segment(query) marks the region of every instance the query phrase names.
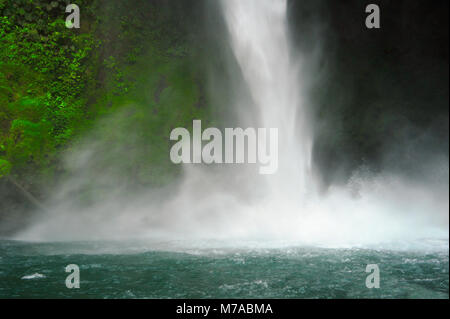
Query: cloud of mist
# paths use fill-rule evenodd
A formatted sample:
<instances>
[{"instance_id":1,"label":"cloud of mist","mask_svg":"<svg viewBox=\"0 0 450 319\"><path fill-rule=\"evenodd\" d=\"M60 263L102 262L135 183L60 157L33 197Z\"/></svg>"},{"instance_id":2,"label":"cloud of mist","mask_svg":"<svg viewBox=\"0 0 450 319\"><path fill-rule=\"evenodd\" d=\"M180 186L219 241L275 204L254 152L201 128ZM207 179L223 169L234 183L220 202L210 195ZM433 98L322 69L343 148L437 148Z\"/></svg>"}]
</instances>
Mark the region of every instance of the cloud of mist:
<instances>
[{"instance_id":1,"label":"cloud of mist","mask_svg":"<svg viewBox=\"0 0 450 319\"><path fill-rule=\"evenodd\" d=\"M256 167L243 165L224 166L184 165L180 177L166 187L145 189L138 188L130 192L128 183L134 183L123 174L124 154L130 161L131 154L113 141L99 139L89 136L69 154L65 163L68 176L61 183L48 203L49 212L35 216L29 227L16 235L16 239L49 241L58 240L149 239L174 240L254 240L264 242L283 240L302 245L315 245L331 247L369 246L383 243L419 240L425 238L448 239L449 184L448 153L438 152L426 142L433 139L424 137L422 142L401 144L404 138L384 145L380 169L376 171L364 166L353 167L345 182L327 184L326 191L318 191L318 177L310 177L310 189L300 195L289 180L285 179L285 186L281 183L271 184L271 177L259 176ZM330 65L322 63L325 54L318 43L299 49L303 67L299 68L299 83L302 93L320 85L327 77ZM253 121L246 117L255 110L255 123L261 115L246 88L231 87L237 95L227 99L236 103L231 113L236 114L236 126ZM326 121L312 120L314 143L321 137L317 132L324 128L330 137L340 124L339 117L331 117ZM118 128L117 134L128 141L139 138L138 128ZM218 95L220 80L213 81L221 74L213 74L210 96ZM342 99L328 102L342 105L352 97L352 89L339 95ZM323 26L312 22L309 28L318 38ZM239 71L238 63L227 56L229 68ZM112 127L117 121L112 116L100 124ZM314 175L328 174L316 163ZM314 98L305 95L303 103L314 103ZM237 81L243 81L243 74L235 74ZM143 156L138 150L134 156ZM343 91L346 86L336 86ZM291 157L286 162L298 160ZM226 122L233 122L233 115ZM316 105L308 105L310 111ZM276 185L275 193L270 185Z\"/></svg>"}]
</instances>

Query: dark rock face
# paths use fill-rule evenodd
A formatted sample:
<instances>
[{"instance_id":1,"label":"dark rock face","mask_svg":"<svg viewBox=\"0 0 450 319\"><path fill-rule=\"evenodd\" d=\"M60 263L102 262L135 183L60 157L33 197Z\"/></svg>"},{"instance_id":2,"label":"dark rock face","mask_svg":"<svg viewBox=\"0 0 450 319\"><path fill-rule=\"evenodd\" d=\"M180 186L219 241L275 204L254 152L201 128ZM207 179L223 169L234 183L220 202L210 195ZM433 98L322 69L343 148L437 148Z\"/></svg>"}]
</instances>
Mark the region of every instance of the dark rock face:
<instances>
[{"instance_id":1,"label":"dark rock face","mask_svg":"<svg viewBox=\"0 0 450 319\"><path fill-rule=\"evenodd\" d=\"M381 11L381 29L366 29L365 24L367 3L356 0L346 1L299 1L291 0L289 5L292 36L298 48L307 54L317 48L321 55L317 64L317 80L310 93L314 102L312 111L320 125L316 125L315 158L328 177L333 179L333 172L339 167L348 172L364 163L376 169L385 166L385 153L393 151L404 155L406 146L412 145L419 153L436 151L448 156L448 46L448 1L400 1L384 0L376 1ZM399 157L401 163L407 159Z\"/></svg>"}]
</instances>

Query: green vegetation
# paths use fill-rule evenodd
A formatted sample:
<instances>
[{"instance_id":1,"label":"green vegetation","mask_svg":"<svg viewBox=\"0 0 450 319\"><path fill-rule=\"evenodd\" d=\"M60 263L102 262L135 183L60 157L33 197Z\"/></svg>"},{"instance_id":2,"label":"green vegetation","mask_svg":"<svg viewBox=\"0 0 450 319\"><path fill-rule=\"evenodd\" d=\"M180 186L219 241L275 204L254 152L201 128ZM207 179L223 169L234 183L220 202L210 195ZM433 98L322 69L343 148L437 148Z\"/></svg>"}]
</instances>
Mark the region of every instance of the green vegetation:
<instances>
[{"instance_id":1,"label":"green vegetation","mask_svg":"<svg viewBox=\"0 0 450 319\"><path fill-rule=\"evenodd\" d=\"M87 110L85 90L90 83L86 75L92 72L92 65L86 62L92 57L98 44L91 33L81 32L75 34L65 27L64 16L56 14L66 8L63 1L54 1L49 4L45 1L8 1L2 0L0 6L0 159L8 164L11 173L22 174L48 169L57 156L58 150L65 146L68 142L83 125L83 118Z\"/></svg>"},{"instance_id":2,"label":"green vegetation","mask_svg":"<svg viewBox=\"0 0 450 319\"><path fill-rule=\"evenodd\" d=\"M191 4L187 3L169 11L164 1L101 1L77 1L82 13L80 30L65 28L65 8L69 1L0 0L0 179L10 174L30 187L32 181L37 181L36 190L40 180L50 184L60 173L64 174L63 155L86 142L86 136L93 139L104 156L99 161L100 167L114 166L118 177L126 177L141 185L162 185L177 174L177 168L168 161L169 145L168 137L171 129L178 126L190 126L194 117L208 121L209 113L202 88L198 53L192 46L186 28L196 24L185 11Z\"/></svg>"}]
</instances>

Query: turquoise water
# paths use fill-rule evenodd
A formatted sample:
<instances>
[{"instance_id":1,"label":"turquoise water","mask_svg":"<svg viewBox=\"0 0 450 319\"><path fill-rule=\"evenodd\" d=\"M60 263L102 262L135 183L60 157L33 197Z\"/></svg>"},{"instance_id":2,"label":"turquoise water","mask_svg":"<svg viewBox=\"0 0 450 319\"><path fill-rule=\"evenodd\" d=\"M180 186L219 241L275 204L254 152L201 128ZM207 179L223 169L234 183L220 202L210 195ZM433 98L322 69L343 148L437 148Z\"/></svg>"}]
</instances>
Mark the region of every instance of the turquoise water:
<instances>
[{"instance_id":1,"label":"turquoise water","mask_svg":"<svg viewBox=\"0 0 450 319\"><path fill-rule=\"evenodd\" d=\"M29 243L14 241L0 241L0 298L7 298L449 298L449 275L448 242L447 249L415 250L335 249L303 247L266 248L178 248L162 243L153 246L140 243L102 242L53 243ZM65 267L69 264L78 264L81 280L79 289L68 289L65 285L66 274ZM365 284L367 274L365 270L367 264L378 264L380 271L380 289L368 289Z\"/></svg>"}]
</instances>

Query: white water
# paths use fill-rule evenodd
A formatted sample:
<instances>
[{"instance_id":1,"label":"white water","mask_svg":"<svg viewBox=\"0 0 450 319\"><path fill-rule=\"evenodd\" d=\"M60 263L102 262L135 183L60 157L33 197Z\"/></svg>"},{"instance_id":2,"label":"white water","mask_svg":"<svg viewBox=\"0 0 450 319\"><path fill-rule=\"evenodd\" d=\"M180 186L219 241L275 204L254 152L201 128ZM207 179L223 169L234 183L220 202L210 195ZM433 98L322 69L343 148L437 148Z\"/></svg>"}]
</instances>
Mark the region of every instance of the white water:
<instances>
[{"instance_id":1,"label":"white water","mask_svg":"<svg viewBox=\"0 0 450 319\"><path fill-rule=\"evenodd\" d=\"M286 0L223 0L222 5L233 51L258 111L256 123L261 127L275 127L279 129L279 172L275 175L262 177L246 167L210 169L203 167L186 166L184 176L178 188L171 188L171 195L149 192L130 199L111 198L107 203L101 203L90 209L81 211L64 202L54 207L50 216L40 220L16 238L23 239L53 240L57 239L74 240L138 237L159 237L170 240L216 239L234 243L238 240L255 240L262 243L272 241L333 247L372 246L381 243L395 243L413 242L423 238L448 238L448 185L427 185L387 174L374 177L356 174L348 187L333 187L325 197L316 192L315 178L311 171L311 152L313 140L309 127L311 122L307 115L302 82L309 75L302 73L302 64L307 62L292 54L289 45L286 11ZM436 162L433 166L442 165L448 176L448 163ZM236 108L246 108L245 102L238 102ZM161 196L167 199L161 202Z\"/></svg>"},{"instance_id":2,"label":"white water","mask_svg":"<svg viewBox=\"0 0 450 319\"><path fill-rule=\"evenodd\" d=\"M23 276L21 279L25 280L38 279L45 278L46 276L42 274L38 273L33 273L35 274Z\"/></svg>"},{"instance_id":3,"label":"white water","mask_svg":"<svg viewBox=\"0 0 450 319\"><path fill-rule=\"evenodd\" d=\"M252 0L245 1L233 0L224 0L222 4L225 17L229 29L231 45L244 77L250 90L250 94L259 112L260 120L258 126L267 128L276 127L279 132L279 144L280 162L278 174L268 177L271 196L303 197L312 188L311 171L311 155L312 139L307 126L309 124L301 94L302 87L297 70L298 62L291 58L288 35L287 14L287 0L264 1ZM245 101L238 102L239 107L245 107Z\"/></svg>"}]
</instances>

